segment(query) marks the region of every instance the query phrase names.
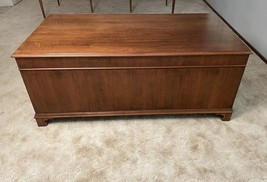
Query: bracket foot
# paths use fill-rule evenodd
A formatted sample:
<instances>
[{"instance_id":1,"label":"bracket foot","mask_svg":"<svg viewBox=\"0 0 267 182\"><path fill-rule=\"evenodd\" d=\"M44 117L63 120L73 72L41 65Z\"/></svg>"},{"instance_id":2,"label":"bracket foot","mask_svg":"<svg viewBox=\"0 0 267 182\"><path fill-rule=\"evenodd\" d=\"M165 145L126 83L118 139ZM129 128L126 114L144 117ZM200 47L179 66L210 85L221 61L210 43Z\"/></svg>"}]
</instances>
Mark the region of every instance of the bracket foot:
<instances>
[{"instance_id":1,"label":"bracket foot","mask_svg":"<svg viewBox=\"0 0 267 182\"><path fill-rule=\"evenodd\" d=\"M230 121L231 119L232 113L229 113L225 114L221 114L222 118L220 119L223 121Z\"/></svg>"},{"instance_id":2,"label":"bracket foot","mask_svg":"<svg viewBox=\"0 0 267 182\"><path fill-rule=\"evenodd\" d=\"M39 127L47 126L48 124L48 119L46 118L36 118L37 124Z\"/></svg>"}]
</instances>

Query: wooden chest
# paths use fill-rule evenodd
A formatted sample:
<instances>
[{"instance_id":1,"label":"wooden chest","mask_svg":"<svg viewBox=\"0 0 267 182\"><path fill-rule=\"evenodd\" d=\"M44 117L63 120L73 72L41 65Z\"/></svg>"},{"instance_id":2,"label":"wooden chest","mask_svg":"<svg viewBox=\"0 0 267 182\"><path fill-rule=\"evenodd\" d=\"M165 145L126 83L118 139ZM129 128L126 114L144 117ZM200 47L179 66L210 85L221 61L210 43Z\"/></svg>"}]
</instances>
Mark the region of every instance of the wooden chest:
<instances>
[{"instance_id":1,"label":"wooden chest","mask_svg":"<svg viewBox=\"0 0 267 182\"><path fill-rule=\"evenodd\" d=\"M36 113L35 117L39 126L46 126L49 120L54 118L100 116L135 115L170 114L214 114L221 115L223 120L230 120L234 101L250 52L244 43L215 15L203 14L146 15L101 15L91 14L89 15L50 15L42 23L18 49L12 56L16 59L20 71Z\"/></svg>"}]
</instances>

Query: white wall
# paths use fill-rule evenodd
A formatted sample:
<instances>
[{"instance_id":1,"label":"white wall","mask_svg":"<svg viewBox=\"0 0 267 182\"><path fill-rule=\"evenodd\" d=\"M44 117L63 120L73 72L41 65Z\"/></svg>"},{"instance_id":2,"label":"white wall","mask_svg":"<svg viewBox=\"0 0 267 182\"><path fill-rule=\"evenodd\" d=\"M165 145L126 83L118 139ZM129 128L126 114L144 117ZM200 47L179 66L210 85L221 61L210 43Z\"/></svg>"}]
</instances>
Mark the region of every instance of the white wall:
<instances>
[{"instance_id":1,"label":"white wall","mask_svg":"<svg viewBox=\"0 0 267 182\"><path fill-rule=\"evenodd\" d=\"M267 59L267 0L207 0L208 3L238 32Z\"/></svg>"},{"instance_id":2,"label":"white wall","mask_svg":"<svg viewBox=\"0 0 267 182\"><path fill-rule=\"evenodd\" d=\"M13 6L19 2L20 1L22 0L0 0L0 6Z\"/></svg>"}]
</instances>

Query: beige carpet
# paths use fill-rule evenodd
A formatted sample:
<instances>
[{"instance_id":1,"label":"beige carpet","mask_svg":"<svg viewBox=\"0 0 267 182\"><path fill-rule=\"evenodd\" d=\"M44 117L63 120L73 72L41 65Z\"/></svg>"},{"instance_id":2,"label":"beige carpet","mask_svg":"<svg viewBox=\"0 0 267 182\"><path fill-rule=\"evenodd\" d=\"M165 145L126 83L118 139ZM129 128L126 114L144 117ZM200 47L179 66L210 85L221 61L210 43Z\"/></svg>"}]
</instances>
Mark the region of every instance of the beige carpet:
<instances>
[{"instance_id":1,"label":"beige carpet","mask_svg":"<svg viewBox=\"0 0 267 182\"><path fill-rule=\"evenodd\" d=\"M197 116L135 117L103 118L56 120L43 128L38 128L33 118L34 114L30 101L14 60L9 57L15 50L43 20L37 0L23 0L21 3L0 15L0 181L59 181L198 181L267 181L267 66L255 55L251 56L240 87L234 106L235 113L231 122L222 122L217 116ZM88 0L61 0L62 6L58 8L56 0L45 0L46 13L87 13L89 9ZM134 13L167 13L171 12L171 6L165 7L164 0L134 0ZM96 13L128 13L128 0L94 0L97 2ZM176 12L207 12L212 13L206 5L200 0L177 0Z\"/></svg>"},{"instance_id":2,"label":"beige carpet","mask_svg":"<svg viewBox=\"0 0 267 182\"><path fill-rule=\"evenodd\" d=\"M9 10L12 6L0 6L0 14L2 14Z\"/></svg>"}]
</instances>

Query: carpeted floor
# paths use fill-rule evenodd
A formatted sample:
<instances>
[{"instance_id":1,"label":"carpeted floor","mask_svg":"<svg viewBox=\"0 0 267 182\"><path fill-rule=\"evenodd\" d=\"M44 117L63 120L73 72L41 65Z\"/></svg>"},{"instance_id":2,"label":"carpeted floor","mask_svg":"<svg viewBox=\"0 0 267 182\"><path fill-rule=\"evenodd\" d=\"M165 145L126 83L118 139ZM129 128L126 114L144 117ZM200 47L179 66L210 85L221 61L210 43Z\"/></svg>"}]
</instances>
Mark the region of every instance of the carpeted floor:
<instances>
[{"instance_id":1,"label":"carpeted floor","mask_svg":"<svg viewBox=\"0 0 267 182\"><path fill-rule=\"evenodd\" d=\"M14 60L10 56L15 50L43 20L37 0L24 0L20 3L0 15L0 181L123 181L267 181L267 65L260 60L255 54L251 56L240 87L234 106L234 113L231 122L222 122L218 116L174 116L91 118L60 120L56 120L43 128L38 128L34 119L34 111ZM45 6L47 13L89 13L89 5L87 0L61 0L61 7L57 6L56 0L45 0ZM167 13L171 12L171 6L166 7L163 0L134 0L134 13ZM128 0L97 1L95 13L128 13ZM177 0L176 13L213 12L200 0Z\"/></svg>"},{"instance_id":2,"label":"carpeted floor","mask_svg":"<svg viewBox=\"0 0 267 182\"><path fill-rule=\"evenodd\" d=\"M9 10L12 6L0 6L0 14L2 14Z\"/></svg>"}]
</instances>

